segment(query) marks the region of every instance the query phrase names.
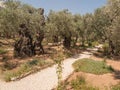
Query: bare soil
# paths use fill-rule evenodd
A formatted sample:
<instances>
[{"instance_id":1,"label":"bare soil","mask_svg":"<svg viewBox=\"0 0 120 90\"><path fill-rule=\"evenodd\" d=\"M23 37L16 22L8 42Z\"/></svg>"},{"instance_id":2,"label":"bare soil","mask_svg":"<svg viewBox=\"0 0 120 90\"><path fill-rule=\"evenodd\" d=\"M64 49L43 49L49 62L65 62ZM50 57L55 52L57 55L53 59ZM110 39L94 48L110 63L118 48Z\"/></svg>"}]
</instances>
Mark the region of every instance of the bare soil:
<instances>
[{"instance_id":1,"label":"bare soil","mask_svg":"<svg viewBox=\"0 0 120 90\"><path fill-rule=\"evenodd\" d=\"M108 59L106 61L107 65L111 65L112 67L115 71L114 73L110 73L101 75L97 75L88 73L80 72L75 72L69 77L67 81L69 82L74 79L76 79L77 76L81 76L85 77L87 84L93 86L93 87L97 87L101 90L111 90L109 89L113 86L111 85L115 85L119 83L120 81L120 62L118 61L116 61ZM99 58L94 56L92 56L89 58L96 60L103 61L104 59L103 58ZM69 87L71 86L66 86Z\"/></svg>"}]
</instances>

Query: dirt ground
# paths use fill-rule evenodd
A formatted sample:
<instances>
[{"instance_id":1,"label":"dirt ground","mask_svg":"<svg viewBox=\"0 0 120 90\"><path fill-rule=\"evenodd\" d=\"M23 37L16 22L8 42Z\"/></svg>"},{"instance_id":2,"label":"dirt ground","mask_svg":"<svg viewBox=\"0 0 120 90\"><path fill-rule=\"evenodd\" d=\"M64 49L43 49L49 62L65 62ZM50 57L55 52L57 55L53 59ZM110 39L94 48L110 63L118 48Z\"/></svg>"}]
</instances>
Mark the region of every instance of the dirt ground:
<instances>
[{"instance_id":1,"label":"dirt ground","mask_svg":"<svg viewBox=\"0 0 120 90\"><path fill-rule=\"evenodd\" d=\"M109 89L113 86L111 85L115 85L119 83L120 81L120 61L116 61L108 59L106 61L107 65L111 65L115 71L114 73L110 73L101 75L97 75L88 73L80 72L74 72L70 77L68 80L68 82L69 82L74 79L78 76L82 76L85 77L87 84L93 86L93 87L97 87L101 90L111 90ZM104 59L100 58L97 58L99 57L92 56L91 59L102 61Z\"/></svg>"}]
</instances>

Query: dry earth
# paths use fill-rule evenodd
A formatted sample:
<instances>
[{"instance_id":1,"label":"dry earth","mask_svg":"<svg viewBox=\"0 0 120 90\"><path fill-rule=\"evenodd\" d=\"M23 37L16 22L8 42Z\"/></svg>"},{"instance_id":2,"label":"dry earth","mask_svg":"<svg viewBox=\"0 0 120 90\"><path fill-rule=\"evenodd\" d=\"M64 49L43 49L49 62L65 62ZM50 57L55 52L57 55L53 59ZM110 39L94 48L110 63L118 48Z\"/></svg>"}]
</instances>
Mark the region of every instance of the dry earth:
<instances>
[{"instance_id":1,"label":"dry earth","mask_svg":"<svg viewBox=\"0 0 120 90\"><path fill-rule=\"evenodd\" d=\"M116 71L114 73L110 73L101 75L97 75L88 73L80 72L74 72L68 80L69 82L77 77L77 76L81 76L85 77L85 78L87 82L87 84L88 84L92 86L97 87L101 90L110 90L111 86L114 85L118 84L120 81L120 62L119 61L115 61L111 60L107 59L109 60L106 60L107 65L111 65ZM102 61L104 59L96 57L95 56L91 56L90 58L98 61Z\"/></svg>"}]
</instances>

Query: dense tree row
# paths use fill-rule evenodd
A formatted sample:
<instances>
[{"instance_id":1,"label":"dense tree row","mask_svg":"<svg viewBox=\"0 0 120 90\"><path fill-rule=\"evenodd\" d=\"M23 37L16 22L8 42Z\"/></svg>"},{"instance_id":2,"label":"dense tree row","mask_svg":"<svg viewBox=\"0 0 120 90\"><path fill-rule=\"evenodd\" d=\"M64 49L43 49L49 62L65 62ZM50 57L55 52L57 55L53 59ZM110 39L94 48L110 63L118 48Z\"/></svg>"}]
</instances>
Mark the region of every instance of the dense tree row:
<instances>
[{"instance_id":1,"label":"dense tree row","mask_svg":"<svg viewBox=\"0 0 120 90\"><path fill-rule=\"evenodd\" d=\"M45 10L41 9L37 9L33 7L26 4L22 4L21 2L12 0L6 0L5 4L4 2L5 7L0 9L0 37L8 38L12 38L16 40L15 45L14 47L16 56L31 56L37 54L37 51L44 53L44 48L43 50L42 42L44 38L49 42L55 42L53 43L63 42L63 46L67 49L70 49L71 46L75 46L76 42L80 42L81 45L84 46L87 44L88 46L92 46L92 43L95 42L103 43L107 43L108 47L107 48L107 54L112 55L120 55L120 24L120 0L108 0L108 3L104 7L96 9L94 13L88 13L84 15L80 15L78 14L74 15L67 10L60 11L58 12L50 11L50 12L46 18L45 19L43 14Z\"/></svg>"},{"instance_id":2,"label":"dense tree row","mask_svg":"<svg viewBox=\"0 0 120 90\"><path fill-rule=\"evenodd\" d=\"M11 38L15 39L15 43L14 48L15 56L18 57L20 56L21 57L31 56L42 52L43 54L44 52L42 45L42 41L44 37L44 30L43 30L45 23L45 19L43 14L44 12L44 10L40 8L38 9L35 8L31 6L24 4L20 3L22 2L11 0L9 0L4 3L4 6L6 7L0 9L0 33L1 37L7 38Z\"/></svg>"},{"instance_id":3,"label":"dense tree row","mask_svg":"<svg viewBox=\"0 0 120 90\"><path fill-rule=\"evenodd\" d=\"M119 36L120 30L120 24L119 26L120 22L120 0L108 0L108 1L107 5L103 7L96 10L94 14L94 25L93 23L94 27L92 28L96 29L96 31L97 35L98 33L99 39L101 39L108 44L108 49L107 53L108 52L107 54L116 55L120 55L120 34Z\"/></svg>"}]
</instances>

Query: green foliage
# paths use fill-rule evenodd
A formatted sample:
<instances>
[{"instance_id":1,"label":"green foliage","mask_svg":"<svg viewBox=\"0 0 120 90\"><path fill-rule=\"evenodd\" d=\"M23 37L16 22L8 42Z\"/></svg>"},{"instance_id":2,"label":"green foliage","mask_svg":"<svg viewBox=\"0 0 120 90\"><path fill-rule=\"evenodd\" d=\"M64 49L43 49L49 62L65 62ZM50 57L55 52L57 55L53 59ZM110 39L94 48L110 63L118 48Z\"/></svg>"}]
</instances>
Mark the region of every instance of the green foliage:
<instances>
[{"instance_id":1,"label":"green foliage","mask_svg":"<svg viewBox=\"0 0 120 90\"><path fill-rule=\"evenodd\" d=\"M101 74L113 72L113 70L111 66L108 66L104 63L106 62L100 61L95 61L91 59L83 59L76 61L73 65L73 66L75 69L75 71L81 71L89 73L98 74L98 75Z\"/></svg>"},{"instance_id":2,"label":"green foliage","mask_svg":"<svg viewBox=\"0 0 120 90\"><path fill-rule=\"evenodd\" d=\"M74 23L72 14L67 10L62 10L64 11L54 12L55 11L50 11L49 15L48 16L46 27L46 33L47 31L46 35L47 33L46 37L47 35L49 40L51 37L55 42L54 38L60 38L64 40L63 46L64 44L64 46L69 48L71 45L71 37L74 35L75 31L74 26L75 24Z\"/></svg>"},{"instance_id":3,"label":"green foliage","mask_svg":"<svg viewBox=\"0 0 120 90\"><path fill-rule=\"evenodd\" d=\"M86 85L86 82L84 77L80 76L81 77L78 77L74 80L73 80L70 82L71 84L72 89L73 87L73 90L98 90L100 89L90 86Z\"/></svg>"},{"instance_id":4,"label":"green foliage","mask_svg":"<svg viewBox=\"0 0 120 90\"><path fill-rule=\"evenodd\" d=\"M6 8L1 9L0 12L1 15L0 20L1 18L0 25L0 29L1 27L0 32L1 32L3 36L8 37L10 37L14 35L15 34L16 34L17 29L18 31L19 22L20 24L20 19L23 20L19 17L18 12L19 12L18 9L20 5L21 4L17 1L9 0L8 2L7 0L5 4Z\"/></svg>"},{"instance_id":5,"label":"green foliage","mask_svg":"<svg viewBox=\"0 0 120 90\"><path fill-rule=\"evenodd\" d=\"M106 42L103 46L104 54L105 55L109 55L109 46Z\"/></svg>"},{"instance_id":6,"label":"green foliage","mask_svg":"<svg viewBox=\"0 0 120 90\"><path fill-rule=\"evenodd\" d=\"M120 25L118 25L120 22L120 10L119 8L120 4L120 0L108 0L108 1L107 5L101 8L99 8L95 11L94 16L94 22L93 26L96 31L97 35L97 37L100 37L98 38L103 40L103 42L107 42L107 43L109 46L106 51L107 51L107 54L112 55L120 55L120 40L119 36L120 28L119 30L120 26Z\"/></svg>"},{"instance_id":7,"label":"green foliage","mask_svg":"<svg viewBox=\"0 0 120 90\"><path fill-rule=\"evenodd\" d=\"M55 58L55 61L57 65L56 71L58 79L58 85L57 90L62 90L63 87L62 82L62 68L63 70L62 65L62 61L63 59L59 54L56 60Z\"/></svg>"},{"instance_id":8,"label":"green foliage","mask_svg":"<svg viewBox=\"0 0 120 90\"><path fill-rule=\"evenodd\" d=\"M78 76L76 80L72 80L71 82L71 86L74 88L79 88L80 85L86 84L85 79L84 77L80 76L79 78Z\"/></svg>"},{"instance_id":9,"label":"green foliage","mask_svg":"<svg viewBox=\"0 0 120 90\"><path fill-rule=\"evenodd\" d=\"M53 63L42 60L38 60L34 59L36 60L29 61L23 64L21 64L17 71L6 71L4 74L4 80L8 82L9 80L10 82L13 78L17 78L16 79L27 73L36 71L37 69L38 71L37 67L41 67L50 65Z\"/></svg>"},{"instance_id":10,"label":"green foliage","mask_svg":"<svg viewBox=\"0 0 120 90\"><path fill-rule=\"evenodd\" d=\"M6 61L6 63L5 61L1 67L3 71L4 70L5 71L6 70L10 70L16 67L16 64L13 63L9 61Z\"/></svg>"},{"instance_id":11,"label":"green foliage","mask_svg":"<svg viewBox=\"0 0 120 90\"><path fill-rule=\"evenodd\" d=\"M99 42L95 41L93 42L92 43L93 48L94 47L99 45Z\"/></svg>"},{"instance_id":12,"label":"green foliage","mask_svg":"<svg viewBox=\"0 0 120 90\"><path fill-rule=\"evenodd\" d=\"M1 64L1 70L3 71L10 70L16 67L16 64L10 61L8 56L5 55L5 57L3 54L2 59L3 60L1 60L3 64Z\"/></svg>"},{"instance_id":13,"label":"green foliage","mask_svg":"<svg viewBox=\"0 0 120 90\"><path fill-rule=\"evenodd\" d=\"M16 77L16 74L15 73L7 72L6 72L3 78L5 78L3 79L7 82L11 81L11 77Z\"/></svg>"},{"instance_id":14,"label":"green foliage","mask_svg":"<svg viewBox=\"0 0 120 90\"><path fill-rule=\"evenodd\" d=\"M40 61L36 60L32 60L32 61L26 63L31 66L38 65L36 64Z\"/></svg>"},{"instance_id":15,"label":"green foliage","mask_svg":"<svg viewBox=\"0 0 120 90\"><path fill-rule=\"evenodd\" d=\"M64 50L66 51L62 54L64 54L66 58L72 57L73 55L74 54L70 51L68 50Z\"/></svg>"}]
</instances>

